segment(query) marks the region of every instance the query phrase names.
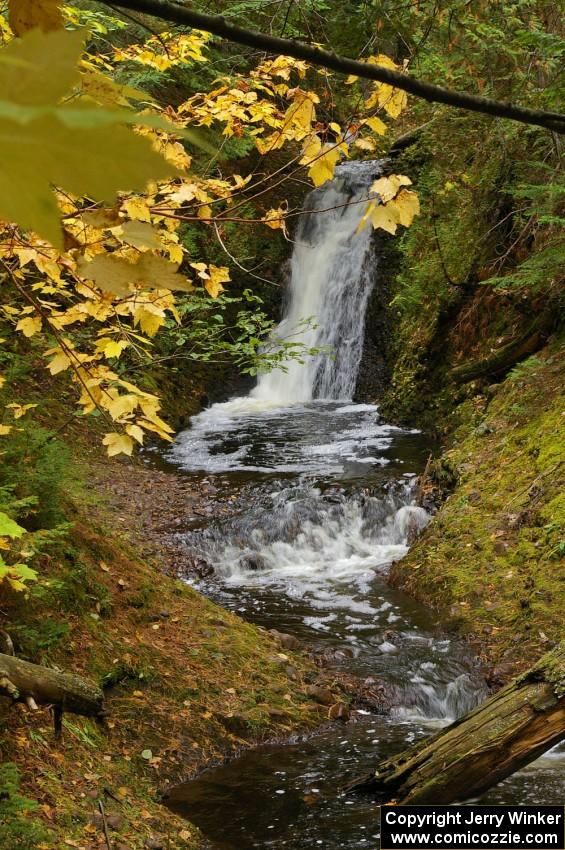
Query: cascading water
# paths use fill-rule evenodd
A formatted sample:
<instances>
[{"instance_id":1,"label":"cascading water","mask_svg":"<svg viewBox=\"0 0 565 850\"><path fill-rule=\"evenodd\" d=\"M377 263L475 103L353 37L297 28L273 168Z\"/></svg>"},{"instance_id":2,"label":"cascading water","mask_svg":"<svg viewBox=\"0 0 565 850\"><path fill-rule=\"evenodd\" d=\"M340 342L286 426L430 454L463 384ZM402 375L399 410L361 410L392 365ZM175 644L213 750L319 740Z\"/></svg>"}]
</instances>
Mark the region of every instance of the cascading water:
<instances>
[{"instance_id":1,"label":"cascading water","mask_svg":"<svg viewBox=\"0 0 565 850\"><path fill-rule=\"evenodd\" d=\"M215 405L192 419L191 427L178 436L169 458L187 474L206 475L228 507L206 523L199 517L188 519L179 538L193 562L208 564L214 577L190 580L221 603L260 625L293 633L338 665L371 683L379 676L386 680L395 698L391 715L381 718L360 710L342 731L333 730L311 742L277 750L275 771L271 750L250 754L179 789L170 804L197 824L224 849L281 848L300 850L322 844L326 850L375 846L374 809L366 802L345 800L334 791L348 771L355 773L467 711L486 695L485 685L468 654L454 642L437 634L430 613L389 586L386 577L391 563L402 556L430 518L416 502L415 475L422 470L430 448L421 434L383 422L375 405L351 403L360 362L367 302L377 274L369 229L357 231L379 163L353 163L336 169L336 179L308 195L293 252L289 300L277 336L295 335L303 319L313 317L318 327L302 329L297 337L309 347L332 346L333 358L322 354L261 377L249 396Z\"/></svg>"},{"instance_id":2,"label":"cascading water","mask_svg":"<svg viewBox=\"0 0 565 850\"><path fill-rule=\"evenodd\" d=\"M312 317L317 325L301 332L298 338L309 348L328 347L332 353L309 357L303 366L297 362L290 363L286 373L275 371L261 376L250 396L256 400L283 405L320 399L350 399L353 395L362 352L365 312L376 274L376 259L373 252L370 225L358 230L372 183L379 173L379 163L368 162L343 165L337 168L335 179L309 194L304 205L308 214L303 215L295 237L295 246L292 254L288 309L276 332L278 338L293 336L304 319Z\"/></svg>"}]
</instances>

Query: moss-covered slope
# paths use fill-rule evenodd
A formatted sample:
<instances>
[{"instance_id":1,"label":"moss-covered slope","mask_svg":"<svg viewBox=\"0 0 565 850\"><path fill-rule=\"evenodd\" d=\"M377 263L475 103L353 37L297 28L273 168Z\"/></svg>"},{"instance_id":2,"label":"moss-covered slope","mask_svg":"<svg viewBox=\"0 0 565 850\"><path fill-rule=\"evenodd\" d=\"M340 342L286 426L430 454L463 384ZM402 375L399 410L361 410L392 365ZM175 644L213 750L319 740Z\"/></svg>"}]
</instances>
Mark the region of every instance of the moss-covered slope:
<instances>
[{"instance_id":1,"label":"moss-covered slope","mask_svg":"<svg viewBox=\"0 0 565 850\"><path fill-rule=\"evenodd\" d=\"M514 369L503 383L489 387L487 391L463 403L454 414L459 423L442 464L456 475L458 484L407 558L395 566L392 580L411 594L440 610L446 619L483 645L486 653L499 667L495 676L505 680L514 669L524 669L563 635L565 590L565 500L563 494L563 447L565 443L565 428L562 381L564 356L562 347L557 342L538 355L527 360Z\"/></svg>"}]
</instances>

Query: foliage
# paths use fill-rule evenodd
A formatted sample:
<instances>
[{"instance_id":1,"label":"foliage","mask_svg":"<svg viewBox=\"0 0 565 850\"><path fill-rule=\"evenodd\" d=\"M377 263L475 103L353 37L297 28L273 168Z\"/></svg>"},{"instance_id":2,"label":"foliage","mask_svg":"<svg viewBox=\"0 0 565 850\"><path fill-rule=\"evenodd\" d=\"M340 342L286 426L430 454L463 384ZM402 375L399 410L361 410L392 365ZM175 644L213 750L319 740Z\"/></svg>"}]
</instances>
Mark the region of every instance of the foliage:
<instances>
[{"instance_id":1,"label":"foliage","mask_svg":"<svg viewBox=\"0 0 565 850\"><path fill-rule=\"evenodd\" d=\"M32 816L38 807L36 802L25 797L19 792L20 780L18 768L12 763L0 764L0 850L26 850L48 840L49 834L40 821Z\"/></svg>"},{"instance_id":2,"label":"foliage","mask_svg":"<svg viewBox=\"0 0 565 850\"><path fill-rule=\"evenodd\" d=\"M172 320L181 327L183 316L203 315L199 295L177 302L172 291L193 292L198 283L216 300L229 280L228 268L209 263L189 261L178 238L181 221L200 221L205 228L238 218L232 196L243 192L253 177L200 177L179 137L192 139L186 124L208 127L222 124L225 137L249 135L262 155L289 142L302 144L302 162L316 186L331 178L336 162L350 150L347 136L363 128L382 134L386 125L374 115L348 129L317 122L315 105L320 99L315 92L289 85L291 75L305 79L307 65L283 57L263 62L245 79L226 80L210 94L196 95L175 109L154 104L137 112L128 109L130 101L142 102L146 95L111 78L115 65L135 62L162 73L178 65L205 61L206 35L195 31L188 34L166 33L103 54L99 43L81 59L85 32L73 28L81 17L70 9L68 29L62 29L58 4L50 0L35 6L24 0L11 0L11 21L21 39L9 41L2 51L1 75L9 98L0 104L8 131L3 137L2 160L9 191L0 197L0 215L35 233L25 234L13 224L4 225L1 261L8 298L2 308L5 318L27 339L45 340L50 375L68 372L80 394L78 402L84 414L100 412L111 426L103 441L110 455L132 453L135 444L142 444L148 431L170 440L171 429L159 415L159 399L127 380L120 362L139 365L151 359L152 338ZM239 312L232 339L225 341L217 310L207 333L200 318L189 332L194 358L209 359L214 352L233 355L235 362L252 373L301 354L299 341L282 341L267 353L261 347L272 329L264 314ZM392 88L375 83L366 104L397 116L405 101ZM270 228L284 228L283 208L265 213L264 221ZM120 188L117 205L98 208L90 198L110 204ZM396 219L407 226L418 205ZM397 200L392 193L381 201L392 209ZM131 194L141 189L152 178L146 194ZM371 215L374 226L382 226L377 215ZM176 336L180 345L184 342L182 328Z\"/></svg>"}]
</instances>

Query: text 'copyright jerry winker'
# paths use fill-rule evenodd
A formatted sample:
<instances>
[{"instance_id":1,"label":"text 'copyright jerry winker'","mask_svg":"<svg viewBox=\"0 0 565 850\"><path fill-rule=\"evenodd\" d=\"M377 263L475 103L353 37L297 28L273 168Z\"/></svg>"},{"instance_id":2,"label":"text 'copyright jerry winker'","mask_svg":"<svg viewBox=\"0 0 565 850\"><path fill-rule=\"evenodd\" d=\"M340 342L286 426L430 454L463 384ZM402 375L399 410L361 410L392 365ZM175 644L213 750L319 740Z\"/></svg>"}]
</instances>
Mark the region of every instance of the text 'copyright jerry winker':
<instances>
[{"instance_id":1,"label":"text 'copyright jerry winker'","mask_svg":"<svg viewBox=\"0 0 565 850\"><path fill-rule=\"evenodd\" d=\"M381 850L407 850L418 847L433 850L490 850L501 847L506 849L531 848L538 850L565 850L564 807L558 806L383 806L381 808Z\"/></svg>"}]
</instances>

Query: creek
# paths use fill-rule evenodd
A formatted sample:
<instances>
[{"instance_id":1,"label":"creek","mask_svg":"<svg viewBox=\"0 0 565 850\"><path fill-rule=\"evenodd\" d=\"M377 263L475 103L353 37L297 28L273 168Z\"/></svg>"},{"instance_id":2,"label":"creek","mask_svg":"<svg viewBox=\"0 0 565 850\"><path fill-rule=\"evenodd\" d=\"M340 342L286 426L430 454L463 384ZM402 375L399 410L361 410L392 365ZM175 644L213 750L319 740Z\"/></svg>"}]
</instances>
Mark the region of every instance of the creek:
<instances>
[{"instance_id":1,"label":"creek","mask_svg":"<svg viewBox=\"0 0 565 850\"><path fill-rule=\"evenodd\" d=\"M356 710L347 724L340 723L305 741L258 748L173 790L167 805L200 827L212 847L227 850L378 847L377 806L368 798L343 796L338 789L350 778L473 708L488 695L482 672L469 650L440 630L431 613L387 583L389 565L403 556L431 517L416 500L416 480L433 445L418 431L396 427L382 420L376 405L352 402L362 357L365 314L372 287L378 284L378 262L369 228L357 230L379 163L353 163L337 167L334 180L310 194L295 239L285 316L277 334L287 338L298 332L307 347L330 346L334 356L321 353L261 377L248 396L217 404L193 418L190 427L179 435L166 460L187 475L204 482L230 510L189 522L177 536L188 557L210 566L210 575L188 580L217 602L257 624L295 635L338 669L362 677L368 687L385 678L394 697L389 715ZM482 796L482 803L561 803L563 795L563 754L557 749ZM300 327L300 320L315 316L316 326Z\"/></svg>"}]
</instances>

